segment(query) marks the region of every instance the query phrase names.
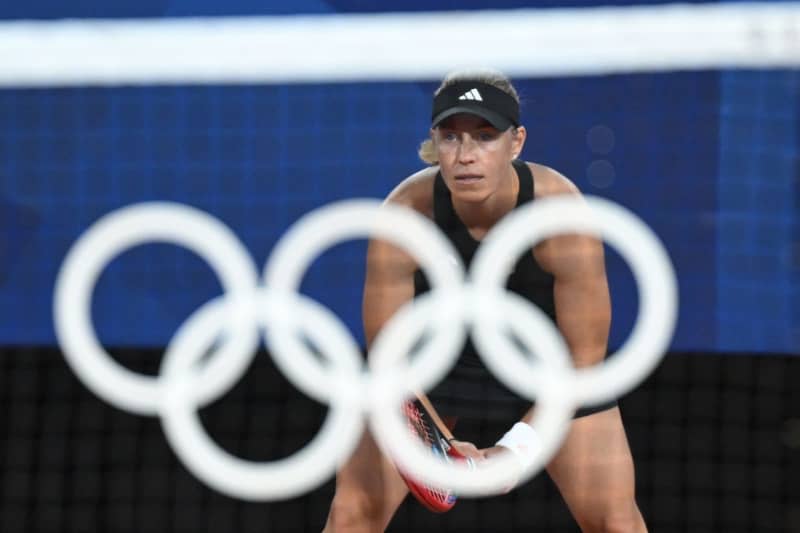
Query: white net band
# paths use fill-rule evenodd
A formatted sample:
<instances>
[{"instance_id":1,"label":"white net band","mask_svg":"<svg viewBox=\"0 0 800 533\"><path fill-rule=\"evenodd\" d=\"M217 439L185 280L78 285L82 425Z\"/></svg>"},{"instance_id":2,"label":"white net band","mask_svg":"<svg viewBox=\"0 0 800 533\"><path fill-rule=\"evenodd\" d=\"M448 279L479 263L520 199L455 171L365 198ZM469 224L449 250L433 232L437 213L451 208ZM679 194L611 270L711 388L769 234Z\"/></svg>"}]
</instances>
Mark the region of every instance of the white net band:
<instances>
[{"instance_id":1,"label":"white net band","mask_svg":"<svg viewBox=\"0 0 800 533\"><path fill-rule=\"evenodd\" d=\"M24 21L0 23L0 87L220 83L224 84L438 79L449 70L488 65L514 77L603 74L738 67L762 68L800 66L800 2L773 4L754 3L486 11L434 13L171 19L111 21L107 20ZM474 36L481 35L478 46Z\"/></svg>"}]
</instances>

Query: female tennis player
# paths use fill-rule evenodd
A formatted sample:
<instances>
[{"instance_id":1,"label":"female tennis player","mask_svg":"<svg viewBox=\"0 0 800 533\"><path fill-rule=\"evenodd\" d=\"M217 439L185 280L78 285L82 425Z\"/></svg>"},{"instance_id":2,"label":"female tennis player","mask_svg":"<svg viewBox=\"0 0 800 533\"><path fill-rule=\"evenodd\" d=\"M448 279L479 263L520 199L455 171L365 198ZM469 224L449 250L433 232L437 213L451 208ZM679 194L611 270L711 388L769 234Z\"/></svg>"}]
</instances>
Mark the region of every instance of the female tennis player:
<instances>
[{"instance_id":1,"label":"female tennis player","mask_svg":"<svg viewBox=\"0 0 800 533\"><path fill-rule=\"evenodd\" d=\"M482 238L503 217L520 204L553 195L580 195L575 185L552 168L519 160L527 134L519 119L519 98L509 79L499 73L451 73L434 94L430 138L421 145L420 157L431 165L401 182L385 201L411 208L430 218L450 238L468 266ZM610 303L601 242L587 236L564 234L544 240L521 257L506 286L526 298L551 317L566 340L577 367L593 365L605 357L610 321ZM577 412L565 442L546 469L584 532L642 532L647 530L635 500L633 463L617 404ZM409 490L391 461L382 455L371 436L365 433L355 453L337 474L336 489L325 529L326 533L383 531ZM413 257L385 241L373 240L369 245L363 308L363 321L368 345L400 306L429 288ZM462 411L475 404L509 406L508 393L492 379L469 342L452 373L429 395L437 411L458 430ZM524 453L525 446L535 446L536 436L529 424L533 412L529 405L518 412L508 412L509 429L494 446L480 449L471 442L457 441L453 444L460 453L479 462L499 453Z\"/></svg>"}]
</instances>

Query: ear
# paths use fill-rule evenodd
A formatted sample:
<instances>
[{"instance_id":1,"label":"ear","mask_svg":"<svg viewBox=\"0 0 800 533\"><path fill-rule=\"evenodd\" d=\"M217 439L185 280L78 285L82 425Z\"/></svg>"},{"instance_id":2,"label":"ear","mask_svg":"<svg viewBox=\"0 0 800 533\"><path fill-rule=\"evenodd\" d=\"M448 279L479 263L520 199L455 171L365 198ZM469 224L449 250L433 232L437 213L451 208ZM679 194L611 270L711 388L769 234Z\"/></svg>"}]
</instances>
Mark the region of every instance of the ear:
<instances>
[{"instance_id":1,"label":"ear","mask_svg":"<svg viewBox=\"0 0 800 533\"><path fill-rule=\"evenodd\" d=\"M524 126L519 126L516 130L511 132L511 152L514 159L518 158L522 151L525 143L527 133Z\"/></svg>"}]
</instances>

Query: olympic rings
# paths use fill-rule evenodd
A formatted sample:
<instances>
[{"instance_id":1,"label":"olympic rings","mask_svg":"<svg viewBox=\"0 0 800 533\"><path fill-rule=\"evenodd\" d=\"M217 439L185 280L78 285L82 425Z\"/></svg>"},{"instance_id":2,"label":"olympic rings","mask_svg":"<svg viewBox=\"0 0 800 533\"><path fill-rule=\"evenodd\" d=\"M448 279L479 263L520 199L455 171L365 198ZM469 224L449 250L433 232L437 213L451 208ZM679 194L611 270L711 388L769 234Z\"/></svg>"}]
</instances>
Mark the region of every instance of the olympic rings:
<instances>
[{"instance_id":1,"label":"olympic rings","mask_svg":"<svg viewBox=\"0 0 800 533\"><path fill-rule=\"evenodd\" d=\"M468 281L455 249L430 220L411 210L370 200L354 200L330 204L303 217L282 237L264 268L262 283L245 248L226 226L206 213L178 204L149 203L123 208L98 220L69 250L57 279L54 302L55 334L74 373L97 395L122 410L161 417L168 440L189 470L209 486L235 497L257 500L288 498L302 493L325 481L355 448L366 417L380 446L410 475L467 495L497 493L520 477L512 460L505 457L474 470L436 462L408 432L399 407L416 389L428 390L451 369L471 325L477 347L488 368L517 393L538 402L534 423L543 445L522 478L533 476L557 450L576 406L601 402L624 393L646 376L664 353L674 330L677 308L675 273L658 238L632 214L612 202L591 197L581 199L560 197L533 202L510 213L489 233L476 254ZM574 370L564 338L541 311L520 297L505 290L503 282L516 258L538 241L561 232L590 232L609 241L630 263L640 294L640 314L628 341L610 361L588 369ZM206 259L220 278L226 294L202 306L180 328L168 345L158 377L143 377L117 364L98 342L89 315L92 291L101 272L111 259L128 248L155 240L183 245ZM304 393L331 406L321 431L306 447L286 459L255 464L236 458L219 448L201 426L196 410L222 395L242 376L253 358L261 332L279 369ZM385 238L414 256L432 284L430 292L404 305L384 327L371 347L369 370L365 369L355 340L332 311L298 293L303 274L321 251L342 241L362 237ZM509 329L537 359L531 362L506 336ZM407 357L422 335L434 334L410 361ZM303 341L307 337L323 352L324 367ZM197 362L220 336L222 341L201 366Z\"/></svg>"}]
</instances>

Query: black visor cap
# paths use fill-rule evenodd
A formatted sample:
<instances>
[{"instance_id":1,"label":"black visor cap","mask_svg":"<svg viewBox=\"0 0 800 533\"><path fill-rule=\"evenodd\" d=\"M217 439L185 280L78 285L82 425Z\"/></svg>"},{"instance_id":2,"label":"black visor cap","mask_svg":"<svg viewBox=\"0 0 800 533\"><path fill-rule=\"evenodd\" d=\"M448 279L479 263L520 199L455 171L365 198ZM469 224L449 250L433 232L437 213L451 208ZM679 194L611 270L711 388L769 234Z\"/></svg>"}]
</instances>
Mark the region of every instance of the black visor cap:
<instances>
[{"instance_id":1,"label":"black visor cap","mask_svg":"<svg viewBox=\"0 0 800 533\"><path fill-rule=\"evenodd\" d=\"M434 97L431 127L437 127L442 121L456 114L465 113L481 117L498 130L504 131L512 126L519 126L519 105L513 97L505 92L491 85L476 81L461 81L447 87Z\"/></svg>"}]
</instances>

